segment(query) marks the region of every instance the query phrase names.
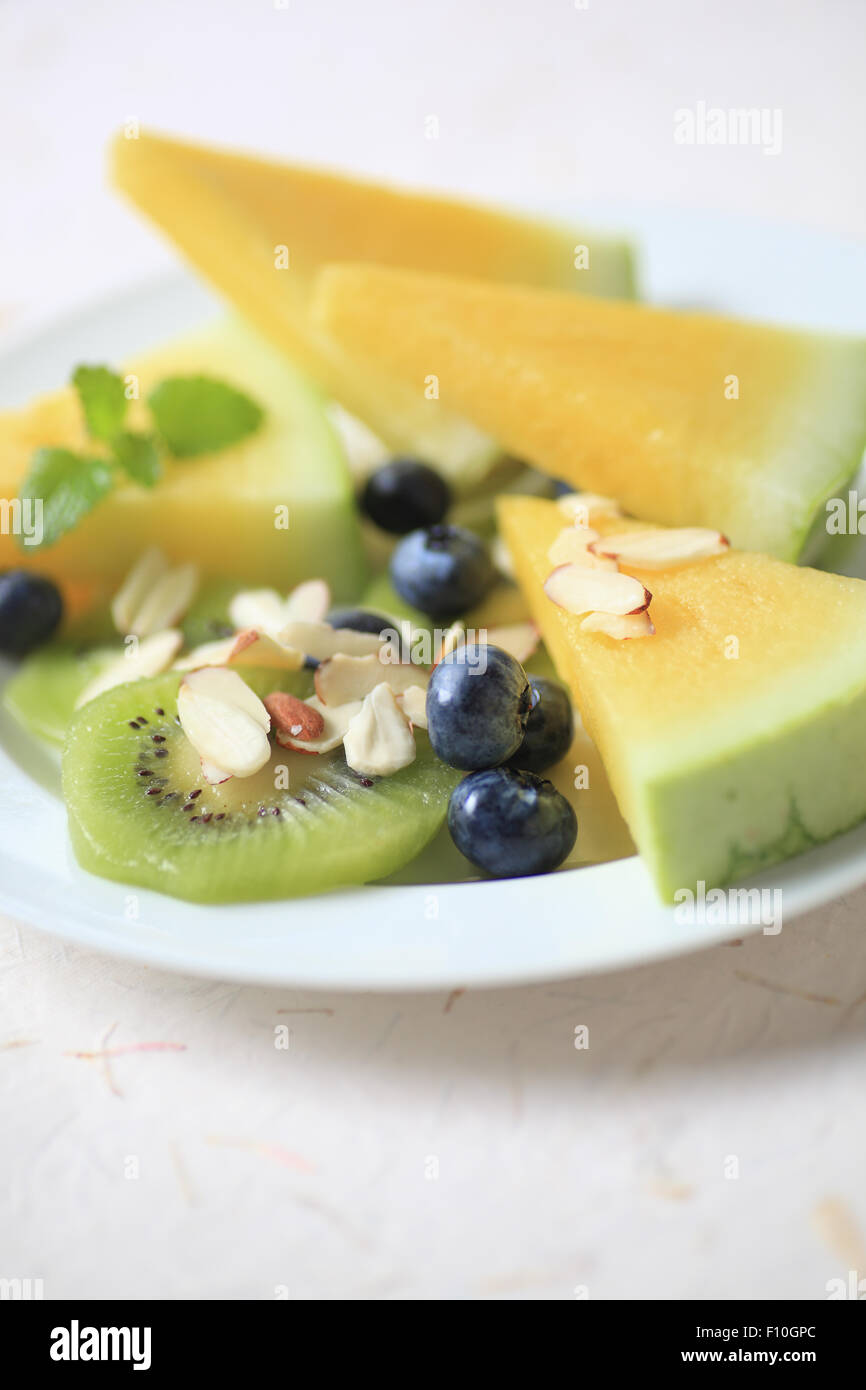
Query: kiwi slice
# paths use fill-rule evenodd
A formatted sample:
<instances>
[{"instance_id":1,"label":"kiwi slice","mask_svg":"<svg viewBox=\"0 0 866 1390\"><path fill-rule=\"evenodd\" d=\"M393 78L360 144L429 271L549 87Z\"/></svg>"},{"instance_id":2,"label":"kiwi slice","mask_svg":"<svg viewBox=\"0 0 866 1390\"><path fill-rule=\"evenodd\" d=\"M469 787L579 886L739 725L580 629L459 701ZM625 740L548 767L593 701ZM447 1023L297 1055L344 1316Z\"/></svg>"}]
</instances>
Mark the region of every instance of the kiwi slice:
<instances>
[{"instance_id":1,"label":"kiwi slice","mask_svg":"<svg viewBox=\"0 0 866 1390\"><path fill-rule=\"evenodd\" d=\"M47 645L26 658L4 688L2 703L16 721L31 733L53 745L62 746L68 726L73 717L78 697L88 682L118 656L120 648L103 646L83 649L75 643L57 642Z\"/></svg>"},{"instance_id":2,"label":"kiwi slice","mask_svg":"<svg viewBox=\"0 0 866 1390\"><path fill-rule=\"evenodd\" d=\"M121 639L113 627L107 607L101 605L67 626L61 638L46 645L26 658L4 688L2 703L16 721L34 735L56 746L62 746L80 693L94 677L122 652ZM203 585L181 625L186 650L229 634L233 629L228 617L230 600L238 590L238 584L227 581L208 580Z\"/></svg>"},{"instance_id":3,"label":"kiwi slice","mask_svg":"<svg viewBox=\"0 0 866 1390\"><path fill-rule=\"evenodd\" d=\"M350 771L341 750L325 755L298 754L275 746L269 764L254 776L211 787L202 777L198 757L176 722L178 675L169 673L109 690L79 711L70 726L63 759L63 784L73 848L82 867L101 876L199 902L251 901L296 896L385 877L416 856L443 822L449 795L461 774L438 762L420 731L416 762L391 777L373 780ZM259 695L275 688L274 673L254 671L244 676ZM279 684L304 695L311 679L308 671L288 674Z\"/></svg>"}]
</instances>

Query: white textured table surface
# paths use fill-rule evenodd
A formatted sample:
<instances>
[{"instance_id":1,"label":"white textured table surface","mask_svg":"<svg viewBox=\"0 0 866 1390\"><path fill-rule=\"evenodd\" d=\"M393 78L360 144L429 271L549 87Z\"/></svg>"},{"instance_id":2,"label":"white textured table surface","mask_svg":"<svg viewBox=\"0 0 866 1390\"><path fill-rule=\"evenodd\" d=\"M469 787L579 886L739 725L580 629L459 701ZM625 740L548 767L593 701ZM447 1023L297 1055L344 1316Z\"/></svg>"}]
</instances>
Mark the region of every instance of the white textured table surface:
<instances>
[{"instance_id":1,"label":"white textured table surface","mask_svg":"<svg viewBox=\"0 0 866 1390\"><path fill-rule=\"evenodd\" d=\"M0 1149L0 1278L43 1278L46 1295L185 1297L826 1297L828 1280L866 1275L863 1072L866 1061L866 891L782 930L667 964L533 989L431 996L326 996L238 987L161 974L70 949L10 922L0 923L0 1053L4 1141ZM612 3L608 0L418 5L278 3L29 4L8 0L2 11L0 333L167 263L167 252L101 189L101 144L129 116L190 134L491 196L563 195L707 206L816 223L853 238L866 230L861 179L863 10L852 3ZM677 148L672 139L673 110L700 102L781 109L783 150ZM439 116L439 140L424 139L426 116ZM588 1027L589 1048L574 1048L579 1027Z\"/></svg>"}]
</instances>

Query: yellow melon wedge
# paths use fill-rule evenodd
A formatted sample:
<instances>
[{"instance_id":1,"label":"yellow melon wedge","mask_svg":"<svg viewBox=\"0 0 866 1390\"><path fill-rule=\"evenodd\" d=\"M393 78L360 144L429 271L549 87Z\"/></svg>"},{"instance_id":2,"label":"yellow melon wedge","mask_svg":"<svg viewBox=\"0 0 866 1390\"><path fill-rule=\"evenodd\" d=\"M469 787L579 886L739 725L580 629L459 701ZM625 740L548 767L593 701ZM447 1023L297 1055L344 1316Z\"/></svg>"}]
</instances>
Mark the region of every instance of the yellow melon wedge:
<instances>
[{"instance_id":1,"label":"yellow melon wedge","mask_svg":"<svg viewBox=\"0 0 866 1390\"><path fill-rule=\"evenodd\" d=\"M324 271L314 311L321 324L349 351L399 375L420 394L426 374L438 375L441 401L495 436L507 449L554 476L617 499L635 516L670 525L720 528L737 545L791 559L799 557L813 527L826 524L824 504L855 473L866 438L866 343L855 339L789 331L700 314L681 314L644 306L353 265Z\"/></svg>"},{"instance_id":2,"label":"yellow melon wedge","mask_svg":"<svg viewBox=\"0 0 866 1390\"><path fill-rule=\"evenodd\" d=\"M624 243L454 200L407 192L314 169L276 163L141 132L137 139L117 138L112 151L113 182L174 241L190 262L325 390L378 434L391 448L430 459L459 484L469 484L485 472L499 452L492 440L435 397L434 382L423 393L345 351L309 319L309 300L314 273L325 261L350 258L597 294L631 295L633 286L630 249Z\"/></svg>"},{"instance_id":3,"label":"yellow melon wedge","mask_svg":"<svg viewBox=\"0 0 866 1390\"><path fill-rule=\"evenodd\" d=\"M353 599L367 576L352 486L341 448L317 392L265 341L240 322L225 321L169 342L123 367L138 381L139 399L129 403L129 428L153 428L144 402L151 388L166 377L202 374L218 378L250 394L265 410L263 425L252 435L221 452L165 462L164 475L153 489L123 484L56 544L39 549L20 543L9 527L0 528L0 568L27 566L65 583L73 581L113 586L121 581L138 555L155 545L174 563L194 562L202 575L238 580L249 587L272 586L284 592L313 575L328 578L335 593ZM76 451L101 451L87 438L77 394L66 387L19 410L0 413L0 498L15 499L36 449L58 445Z\"/></svg>"},{"instance_id":4,"label":"yellow melon wedge","mask_svg":"<svg viewBox=\"0 0 866 1390\"><path fill-rule=\"evenodd\" d=\"M664 571L621 567L642 580L650 590L655 636L623 641L581 629L581 618L553 604L542 587L552 567L547 553L565 518L554 503L528 498L503 499L499 517L520 584L561 678L569 684L588 730L598 746L622 815L664 899L676 900L677 891L722 885L785 859L858 824L866 814L866 583L791 565L763 556L736 551ZM599 531L623 530L623 520L594 521Z\"/></svg>"}]
</instances>

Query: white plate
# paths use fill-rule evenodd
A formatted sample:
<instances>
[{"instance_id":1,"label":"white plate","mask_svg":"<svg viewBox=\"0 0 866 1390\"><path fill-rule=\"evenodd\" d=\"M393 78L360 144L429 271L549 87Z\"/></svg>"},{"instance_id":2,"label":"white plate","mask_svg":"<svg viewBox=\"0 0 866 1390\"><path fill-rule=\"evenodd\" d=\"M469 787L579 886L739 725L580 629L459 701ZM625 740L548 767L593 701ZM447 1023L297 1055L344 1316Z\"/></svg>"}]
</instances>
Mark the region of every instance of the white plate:
<instances>
[{"instance_id":1,"label":"white plate","mask_svg":"<svg viewBox=\"0 0 866 1390\"><path fill-rule=\"evenodd\" d=\"M49 788L56 783L56 766L4 717L0 726L0 912L77 943L178 971L256 982L362 989L422 989L519 983L624 966L682 952L761 929L761 923L683 925L671 909L660 904L640 860L633 859L531 879L421 887L371 887L304 900L246 906L200 907L93 878L77 868L68 847L63 804ZM864 310L856 295L866 282L866 252L807 232L738 222L713 215L607 212L605 219L633 231L643 246L643 285L649 297L683 306L707 306L769 319L819 327L863 330ZM187 276L180 274L88 308L0 352L0 406L15 405L65 379L78 360L117 360L192 326L213 312L215 302ZM743 885L781 890L784 921L866 882L865 826Z\"/></svg>"}]
</instances>

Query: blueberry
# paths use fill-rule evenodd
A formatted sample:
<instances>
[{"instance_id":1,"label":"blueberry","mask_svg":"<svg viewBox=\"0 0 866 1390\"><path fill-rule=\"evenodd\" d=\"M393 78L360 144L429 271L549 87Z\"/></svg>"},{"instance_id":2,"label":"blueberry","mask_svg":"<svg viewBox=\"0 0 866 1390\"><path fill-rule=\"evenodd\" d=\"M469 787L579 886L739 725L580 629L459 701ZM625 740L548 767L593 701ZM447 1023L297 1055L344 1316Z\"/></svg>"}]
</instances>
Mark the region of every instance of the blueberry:
<instances>
[{"instance_id":1,"label":"blueberry","mask_svg":"<svg viewBox=\"0 0 866 1390\"><path fill-rule=\"evenodd\" d=\"M50 580L23 570L10 570L0 574L0 653L22 657L52 636L60 622L63 610L62 600L57 588Z\"/></svg>"},{"instance_id":2,"label":"blueberry","mask_svg":"<svg viewBox=\"0 0 866 1390\"><path fill-rule=\"evenodd\" d=\"M512 656L493 645L469 644L458 648L443 659L433 671L428 688L426 707L429 737L436 756L451 766L466 770L489 768L504 762L515 753L522 741L530 706L530 686L523 669Z\"/></svg>"},{"instance_id":3,"label":"blueberry","mask_svg":"<svg viewBox=\"0 0 866 1390\"><path fill-rule=\"evenodd\" d=\"M437 524L442 521L451 503L451 490L443 478L432 468L426 464L410 458L396 458L375 471L366 482L360 498L360 507L372 521L383 530L398 535L404 535L416 529Z\"/></svg>"},{"instance_id":4,"label":"blueberry","mask_svg":"<svg viewBox=\"0 0 866 1390\"><path fill-rule=\"evenodd\" d=\"M460 527L448 525L414 531L398 544L392 556L390 570L393 586L404 600L434 618L451 619L479 602L497 576L486 545L475 533Z\"/></svg>"},{"instance_id":5,"label":"blueberry","mask_svg":"<svg viewBox=\"0 0 866 1390\"><path fill-rule=\"evenodd\" d=\"M548 872L561 864L574 846L577 835L577 820L572 806L550 782L531 773L498 767L470 773L452 792L448 812L449 830L458 849L480 869L494 877L510 877Z\"/></svg>"},{"instance_id":6,"label":"blueberry","mask_svg":"<svg viewBox=\"0 0 866 1390\"><path fill-rule=\"evenodd\" d=\"M332 609L325 620L332 628L347 629L378 635L382 631L390 629L393 625L390 619L369 610L350 608Z\"/></svg>"},{"instance_id":7,"label":"blueberry","mask_svg":"<svg viewBox=\"0 0 866 1390\"><path fill-rule=\"evenodd\" d=\"M523 740L517 751L509 760L509 766L536 773L543 772L561 760L569 750L574 736L574 722L571 701L565 689L556 682L542 677L530 676L530 685L532 702Z\"/></svg>"}]
</instances>

